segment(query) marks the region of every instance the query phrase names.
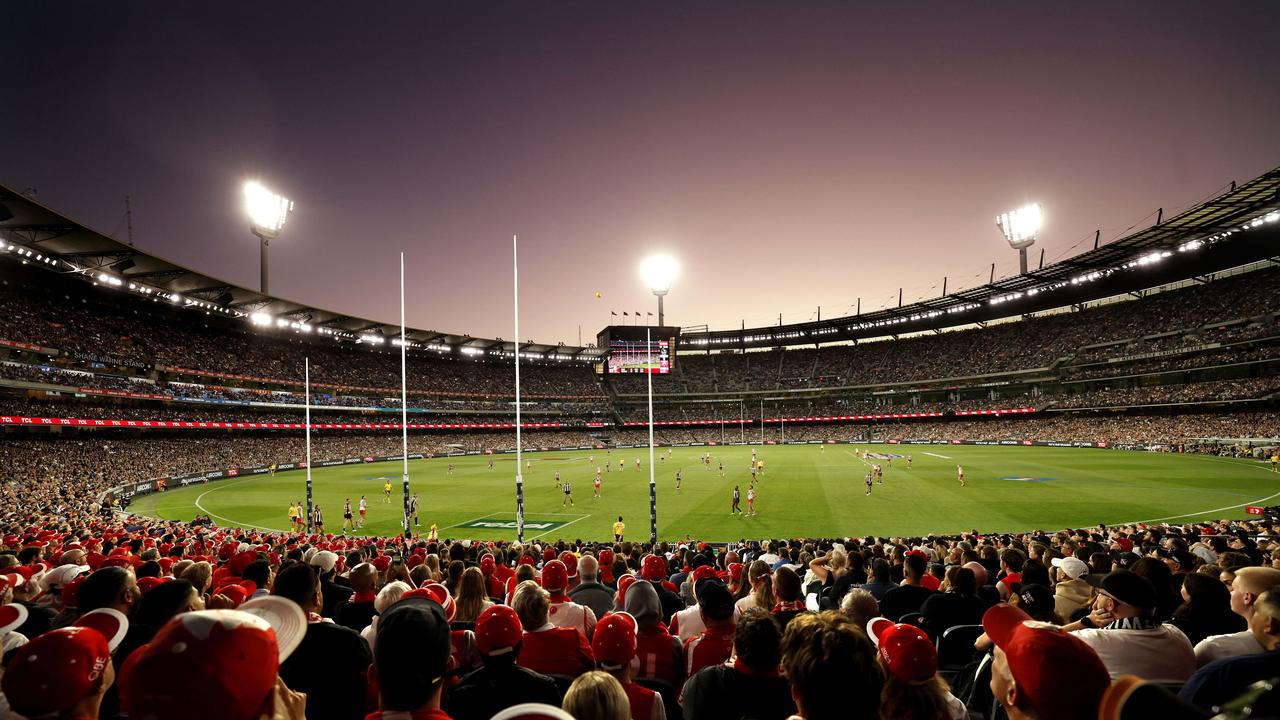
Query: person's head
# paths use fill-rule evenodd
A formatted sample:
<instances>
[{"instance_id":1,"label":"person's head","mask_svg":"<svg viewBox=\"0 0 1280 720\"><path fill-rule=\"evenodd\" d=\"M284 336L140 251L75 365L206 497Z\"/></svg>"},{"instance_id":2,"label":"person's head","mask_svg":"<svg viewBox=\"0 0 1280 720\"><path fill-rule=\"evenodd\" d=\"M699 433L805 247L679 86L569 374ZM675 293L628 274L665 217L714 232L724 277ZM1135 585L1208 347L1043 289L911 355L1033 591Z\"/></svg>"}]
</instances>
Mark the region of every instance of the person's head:
<instances>
[{"instance_id":1,"label":"person's head","mask_svg":"<svg viewBox=\"0 0 1280 720\"><path fill-rule=\"evenodd\" d=\"M788 566L782 566L774 573L774 590L779 602L795 602L803 599L803 589L801 580L798 574Z\"/></svg>"},{"instance_id":2,"label":"person's head","mask_svg":"<svg viewBox=\"0 0 1280 720\"><path fill-rule=\"evenodd\" d=\"M442 682L447 672L452 647L448 621L442 607L434 601L416 597L402 600L379 617L376 641L373 646L373 663L380 690L381 707L386 711L412 712L423 709L439 707Z\"/></svg>"},{"instance_id":3,"label":"person's head","mask_svg":"<svg viewBox=\"0 0 1280 720\"><path fill-rule=\"evenodd\" d=\"M523 636L523 627L515 611L510 607L503 605L492 605L479 614L475 627L476 646L485 664L514 664L522 646Z\"/></svg>"},{"instance_id":4,"label":"person's head","mask_svg":"<svg viewBox=\"0 0 1280 720\"><path fill-rule=\"evenodd\" d=\"M1254 610L1253 606L1259 596L1267 589L1280 583L1280 570L1267 567L1243 567L1236 570L1231 583L1231 599L1230 604L1232 611L1248 620L1252 617Z\"/></svg>"},{"instance_id":5,"label":"person's head","mask_svg":"<svg viewBox=\"0 0 1280 720\"><path fill-rule=\"evenodd\" d=\"M128 629L128 621L116 611L104 609L82 616L75 626L51 630L36 637L15 651L0 681L0 687L13 711L28 717L97 717L103 695L116 679L111 654Z\"/></svg>"},{"instance_id":6,"label":"person's head","mask_svg":"<svg viewBox=\"0 0 1280 720\"><path fill-rule=\"evenodd\" d=\"M647 630L657 625L661 619L661 603L652 583L632 581L629 586L625 587L622 604L624 610L637 620L639 630ZM621 579L618 586L623 589L624 583ZM624 580L635 576L623 576Z\"/></svg>"},{"instance_id":7,"label":"person's head","mask_svg":"<svg viewBox=\"0 0 1280 720\"><path fill-rule=\"evenodd\" d=\"M562 705L563 709L578 720L629 720L631 716L629 700L621 684L614 676L602 671L591 671L580 676L573 681L566 693Z\"/></svg>"},{"instance_id":8,"label":"person's head","mask_svg":"<svg viewBox=\"0 0 1280 720\"><path fill-rule=\"evenodd\" d=\"M323 603L320 578L315 567L304 563L294 563L279 571L271 594L291 600L297 604L306 612L318 612Z\"/></svg>"},{"instance_id":9,"label":"person's head","mask_svg":"<svg viewBox=\"0 0 1280 720\"><path fill-rule=\"evenodd\" d=\"M242 576L244 580L252 580L258 588L270 588L272 572L271 566L269 561L265 559L258 559L248 564L243 571Z\"/></svg>"},{"instance_id":10,"label":"person's head","mask_svg":"<svg viewBox=\"0 0 1280 720\"><path fill-rule=\"evenodd\" d=\"M1260 594L1253 603L1253 613L1249 620L1249 628L1255 638L1265 650L1272 651L1280 647L1280 586L1274 586Z\"/></svg>"},{"instance_id":11,"label":"person's head","mask_svg":"<svg viewBox=\"0 0 1280 720\"><path fill-rule=\"evenodd\" d=\"M975 579L975 585L980 588L989 584L989 573L985 565L977 561L969 561L962 566L973 572Z\"/></svg>"},{"instance_id":12,"label":"person's head","mask_svg":"<svg viewBox=\"0 0 1280 720\"><path fill-rule=\"evenodd\" d=\"M404 593L412 589L407 583L397 580L388 583L381 588L375 597L374 604L375 612L379 614L386 612L390 607L400 600Z\"/></svg>"},{"instance_id":13,"label":"person's head","mask_svg":"<svg viewBox=\"0 0 1280 720\"><path fill-rule=\"evenodd\" d=\"M928 565L927 558L923 552L913 552L906 553L903 566L904 579L907 584L918 584L927 571Z\"/></svg>"},{"instance_id":14,"label":"person's head","mask_svg":"<svg viewBox=\"0 0 1280 720\"><path fill-rule=\"evenodd\" d=\"M513 595L512 606L526 631L537 631L547 624L550 594L533 580L522 582L517 586Z\"/></svg>"},{"instance_id":15,"label":"person's head","mask_svg":"<svg viewBox=\"0 0 1280 720\"><path fill-rule=\"evenodd\" d=\"M876 657L876 652L867 636L843 614L829 611L819 614L800 614L788 624L782 639L782 662L791 686L791 692L802 716L809 720L827 720L831 718L878 717L884 677Z\"/></svg>"},{"instance_id":16,"label":"person's head","mask_svg":"<svg viewBox=\"0 0 1280 720\"><path fill-rule=\"evenodd\" d=\"M1216 578L1203 573L1188 573L1183 579L1181 594L1184 601L1184 608L1194 608L1209 612L1226 611L1230 608L1231 598L1231 591Z\"/></svg>"},{"instance_id":17,"label":"person's head","mask_svg":"<svg viewBox=\"0 0 1280 720\"><path fill-rule=\"evenodd\" d=\"M870 591L860 588L851 588L841 600L840 611L852 620L857 627L863 628L873 618L879 614L878 602Z\"/></svg>"},{"instance_id":18,"label":"person's head","mask_svg":"<svg viewBox=\"0 0 1280 720\"><path fill-rule=\"evenodd\" d=\"M581 583L597 582L599 570L598 563L595 557L587 554L578 561L578 570Z\"/></svg>"},{"instance_id":19,"label":"person's head","mask_svg":"<svg viewBox=\"0 0 1280 720\"><path fill-rule=\"evenodd\" d=\"M132 570L112 566L102 568L89 575L77 591L77 599L78 607L81 612L87 612L101 608L109 608L119 611L127 616L135 603L142 597Z\"/></svg>"},{"instance_id":20,"label":"person's head","mask_svg":"<svg viewBox=\"0 0 1280 720\"><path fill-rule=\"evenodd\" d=\"M637 656L637 625L635 619L625 613L611 613L600 620L595 627L591 641L592 652L597 664L597 668L610 673L623 682L629 682L631 678L632 660Z\"/></svg>"},{"instance_id":21,"label":"person's head","mask_svg":"<svg viewBox=\"0 0 1280 720\"><path fill-rule=\"evenodd\" d=\"M978 587L975 574L970 568L961 566L951 566L947 568L943 585L947 591L957 594L963 597L975 597Z\"/></svg>"},{"instance_id":22,"label":"person's head","mask_svg":"<svg viewBox=\"0 0 1280 720\"><path fill-rule=\"evenodd\" d=\"M205 561L198 561L191 564L176 576L182 579L188 580L196 589L200 594L204 595L209 591L212 580L212 567L210 563Z\"/></svg>"},{"instance_id":23,"label":"person's head","mask_svg":"<svg viewBox=\"0 0 1280 720\"><path fill-rule=\"evenodd\" d=\"M184 580L172 580L157 585L144 595L139 602L133 618L134 623L157 630L175 616L182 613L203 610L204 606L203 600L190 583Z\"/></svg>"},{"instance_id":24,"label":"person's head","mask_svg":"<svg viewBox=\"0 0 1280 720\"><path fill-rule=\"evenodd\" d=\"M886 582L890 579L890 566L888 562L881 558L876 558L871 565L871 576L875 581Z\"/></svg>"},{"instance_id":25,"label":"person's head","mask_svg":"<svg viewBox=\"0 0 1280 720\"><path fill-rule=\"evenodd\" d=\"M1020 573L1026 560L1026 554L1016 548L1009 548L1000 553L1000 567L1007 573Z\"/></svg>"},{"instance_id":26,"label":"person's head","mask_svg":"<svg viewBox=\"0 0 1280 720\"><path fill-rule=\"evenodd\" d=\"M1148 580L1134 573L1124 570L1116 570L1104 577L1093 605L1094 609L1108 612L1113 618L1122 619L1137 617L1150 617L1157 604L1156 590Z\"/></svg>"},{"instance_id":27,"label":"person's head","mask_svg":"<svg viewBox=\"0 0 1280 720\"><path fill-rule=\"evenodd\" d=\"M989 609L983 617L983 627L995 646L990 686L995 698L1005 709L1011 720L1083 720L1095 718L1104 693L1110 684L1110 676L1095 652L1081 640L1055 626L1033 622L1027 614L1010 605L1000 604Z\"/></svg>"},{"instance_id":28,"label":"person's head","mask_svg":"<svg viewBox=\"0 0 1280 720\"><path fill-rule=\"evenodd\" d=\"M781 630L773 615L758 608L752 608L742 614L737 622L734 639L734 656L752 670L759 673L774 672L781 662Z\"/></svg>"},{"instance_id":29,"label":"person's head","mask_svg":"<svg viewBox=\"0 0 1280 720\"><path fill-rule=\"evenodd\" d=\"M373 593L376 587L378 576L376 567L370 563L359 563L353 567L349 574L349 579L353 590L357 593Z\"/></svg>"}]
</instances>

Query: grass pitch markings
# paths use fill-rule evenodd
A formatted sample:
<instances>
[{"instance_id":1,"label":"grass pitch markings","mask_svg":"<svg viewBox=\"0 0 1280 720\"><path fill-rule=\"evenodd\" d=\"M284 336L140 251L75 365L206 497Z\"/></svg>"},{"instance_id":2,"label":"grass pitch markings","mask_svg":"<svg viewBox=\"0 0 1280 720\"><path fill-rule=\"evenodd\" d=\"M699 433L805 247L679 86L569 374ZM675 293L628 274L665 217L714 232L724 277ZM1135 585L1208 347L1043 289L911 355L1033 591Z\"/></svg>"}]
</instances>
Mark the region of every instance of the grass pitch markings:
<instances>
[{"instance_id":1,"label":"grass pitch markings","mask_svg":"<svg viewBox=\"0 0 1280 720\"><path fill-rule=\"evenodd\" d=\"M953 457L934 453L930 452L922 452L923 455L927 455L938 458L945 459L949 460L954 458Z\"/></svg>"}]
</instances>

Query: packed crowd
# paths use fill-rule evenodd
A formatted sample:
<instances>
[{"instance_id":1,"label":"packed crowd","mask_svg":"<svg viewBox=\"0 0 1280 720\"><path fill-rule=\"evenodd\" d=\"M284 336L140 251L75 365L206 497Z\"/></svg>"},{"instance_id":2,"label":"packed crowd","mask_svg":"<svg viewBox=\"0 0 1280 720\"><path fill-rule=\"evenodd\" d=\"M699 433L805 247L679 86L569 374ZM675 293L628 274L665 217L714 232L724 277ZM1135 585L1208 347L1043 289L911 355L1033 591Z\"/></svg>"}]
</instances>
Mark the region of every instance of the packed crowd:
<instances>
[{"instance_id":1,"label":"packed crowd","mask_svg":"<svg viewBox=\"0 0 1280 720\"><path fill-rule=\"evenodd\" d=\"M1063 378L1082 379L1123 376L1205 368L1231 364L1264 363L1280 358L1280 342L1249 347L1243 344L1215 350L1126 362L1110 363L1073 364L1063 367Z\"/></svg>"},{"instance_id":2,"label":"packed crowd","mask_svg":"<svg viewBox=\"0 0 1280 720\"><path fill-rule=\"evenodd\" d=\"M619 526L612 542L559 541L527 545L427 537L390 539L252 532L121 515L104 519L70 483L0 485L0 643L3 647L0 710L28 718L431 719L558 718L585 720L901 718L955 720L999 710L1011 718L1095 718L1104 706L1140 717L1206 717L1280 671L1280 521L1101 527L1007 535L972 532L953 536L746 540L726 545L636 542ZM1273 691L1249 696L1250 716L1270 717L1280 709L1280 697Z\"/></svg>"},{"instance_id":3,"label":"packed crowd","mask_svg":"<svg viewBox=\"0 0 1280 720\"><path fill-rule=\"evenodd\" d=\"M1102 388L1089 391L1049 397L1055 407L1065 408L1097 407L1229 401L1267 397L1280 389L1280 377L1269 377L1194 383L1122 388Z\"/></svg>"}]
</instances>

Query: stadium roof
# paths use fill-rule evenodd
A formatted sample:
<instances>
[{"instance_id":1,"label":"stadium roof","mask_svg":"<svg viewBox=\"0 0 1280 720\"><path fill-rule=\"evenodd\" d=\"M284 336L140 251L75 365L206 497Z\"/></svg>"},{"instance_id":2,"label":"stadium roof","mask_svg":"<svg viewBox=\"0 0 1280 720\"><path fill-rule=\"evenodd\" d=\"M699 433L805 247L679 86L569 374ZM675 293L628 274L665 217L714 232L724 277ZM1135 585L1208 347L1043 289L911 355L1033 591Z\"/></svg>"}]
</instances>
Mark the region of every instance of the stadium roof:
<instances>
[{"instance_id":1,"label":"stadium roof","mask_svg":"<svg viewBox=\"0 0 1280 720\"><path fill-rule=\"evenodd\" d=\"M719 331L682 331L681 341L685 350L725 350L829 343L933 330L1027 314L1125 293L1135 293L1170 282L1192 278L1207 280L1210 273L1264 259L1280 262L1280 253L1276 241L1280 236L1280 167L1227 191L1176 216L1066 260L985 285L899 307L812 322Z\"/></svg>"},{"instance_id":2,"label":"stadium roof","mask_svg":"<svg viewBox=\"0 0 1280 720\"><path fill-rule=\"evenodd\" d=\"M32 198L0 184L0 252L17 253L57 272L82 275L86 281L114 287L137 297L164 299L183 307L215 313L288 331L317 334L347 341L390 346L399 335L399 326L340 313L272 296L218 279L162 258L90 228L51 209ZM412 348L477 357L514 356L515 342L473 337L468 334L409 328L406 332ZM521 343L521 354L545 359L596 361L601 355L600 349L531 342Z\"/></svg>"}]
</instances>

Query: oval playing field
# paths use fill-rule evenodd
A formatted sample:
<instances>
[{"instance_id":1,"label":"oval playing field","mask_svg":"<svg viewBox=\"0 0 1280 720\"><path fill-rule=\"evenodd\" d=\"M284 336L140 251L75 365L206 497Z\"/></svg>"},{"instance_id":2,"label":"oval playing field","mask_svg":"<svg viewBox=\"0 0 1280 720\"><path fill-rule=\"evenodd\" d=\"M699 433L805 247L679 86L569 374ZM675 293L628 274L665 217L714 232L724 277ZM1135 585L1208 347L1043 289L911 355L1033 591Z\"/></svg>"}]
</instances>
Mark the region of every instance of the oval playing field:
<instances>
[{"instance_id":1,"label":"oval playing field","mask_svg":"<svg viewBox=\"0 0 1280 720\"><path fill-rule=\"evenodd\" d=\"M752 448L745 446L695 447L659 450L656 463L658 533L661 539L739 540L745 538L920 534L975 530L998 532L1145 521L1169 522L1243 516L1245 506L1270 504L1280 497L1280 477L1262 462L1204 456L1073 448L918 445L756 446L765 468L756 485L755 516L730 513L733 488L740 487L745 511ZM611 540L613 522L622 515L628 539L649 539L648 449L551 451L524 454L531 465L525 476L526 538ZM514 539L516 456L508 455L477 456L410 461L411 491L421 494L420 530L424 536L434 522L443 538ZM137 498L132 512L183 521L208 512L219 525L285 530L288 525L288 504L306 498L303 470L219 481ZM314 498L323 507L327 532L341 532L345 498L355 507L361 495L368 497L368 520L359 534L392 535L400 529L401 514L400 462L329 467L313 470ZM883 479L867 496L864 480L870 462L883 466ZM592 496L595 468L608 462L599 498ZM555 482L556 471L572 485L571 503ZM384 499L383 486L388 477L394 488L389 502ZM957 464L965 467L966 487L957 482ZM713 458L709 468L700 459L708 450ZM682 471L682 487L676 491L676 470Z\"/></svg>"}]
</instances>

